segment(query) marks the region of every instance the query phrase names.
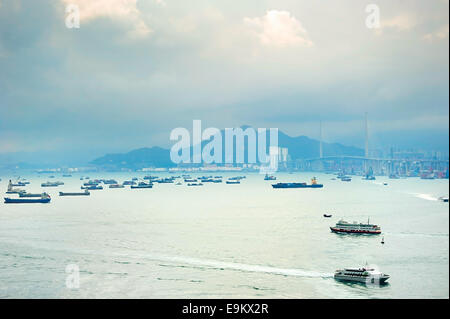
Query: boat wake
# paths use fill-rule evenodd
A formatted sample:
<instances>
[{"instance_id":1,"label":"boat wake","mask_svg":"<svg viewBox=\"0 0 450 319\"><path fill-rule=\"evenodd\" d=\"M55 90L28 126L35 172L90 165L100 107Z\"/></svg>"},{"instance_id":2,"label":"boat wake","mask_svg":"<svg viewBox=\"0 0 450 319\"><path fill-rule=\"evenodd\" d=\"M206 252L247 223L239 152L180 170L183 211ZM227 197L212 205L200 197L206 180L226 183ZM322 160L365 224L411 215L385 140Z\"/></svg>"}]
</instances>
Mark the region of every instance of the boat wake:
<instances>
[{"instance_id":1,"label":"boat wake","mask_svg":"<svg viewBox=\"0 0 450 319\"><path fill-rule=\"evenodd\" d=\"M433 197L433 196L429 194L419 193L411 193L418 198L419 198L431 201L437 201L438 199L439 198Z\"/></svg>"},{"instance_id":2,"label":"boat wake","mask_svg":"<svg viewBox=\"0 0 450 319\"><path fill-rule=\"evenodd\" d=\"M138 257L156 261L170 263L175 267L184 267L188 266L224 270L230 270L246 272L252 272L272 274L285 276L289 276L313 278L329 278L333 277L333 273L326 273L296 269L291 269L257 265L218 261L214 260L201 259L185 257L145 255ZM125 255L122 257L130 257L129 255Z\"/></svg>"}]
</instances>

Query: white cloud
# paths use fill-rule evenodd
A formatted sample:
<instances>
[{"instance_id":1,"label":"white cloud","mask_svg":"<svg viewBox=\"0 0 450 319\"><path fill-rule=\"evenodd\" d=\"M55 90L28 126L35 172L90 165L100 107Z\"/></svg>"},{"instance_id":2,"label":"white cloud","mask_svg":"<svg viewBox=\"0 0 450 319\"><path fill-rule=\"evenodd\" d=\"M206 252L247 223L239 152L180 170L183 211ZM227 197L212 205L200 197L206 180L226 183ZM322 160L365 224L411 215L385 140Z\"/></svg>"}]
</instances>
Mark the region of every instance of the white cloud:
<instances>
[{"instance_id":1,"label":"white cloud","mask_svg":"<svg viewBox=\"0 0 450 319\"><path fill-rule=\"evenodd\" d=\"M280 47L291 46L301 46L310 47L314 44L309 38L307 32L303 27L300 22L287 11L269 10L263 17L247 18L249 17L244 18L245 25L253 30L260 40L262 44L267 45Z\"/></svg>"},{"instance_id":2,"label":"white cloud","mask_svg":"<svg viewBox=\"0 0 450 319\"><path fill-rule=\"evenodd\" d=\"M424 36L424 39L429 41L440 40L447 38L448 38L449 34L449 24L445 24L447 25L444 25L433 33L429 33Z\"/></svg>"},{"instance_id":3,"label":"white cloud","mask_svg":"<svg viewBox=\"0 0 450 319\"><path fill-rule=\"evenodd\" d=\"M391 18L382 20L380 24L380 28L375 29L375 34L377 35L381 35L385 31L389 30L394 31L408 31L410 30L417 25L417 18L409 14L404 13L393 17Z\"/></svg>"},{"instance_id":4,"label":"white cloud","mask_svg":"<svg viewBox=\"0 0 450 319\"><path fill-rule=\"evenodd\" d=\"M406 14L402 14L386 20L385 21L381 21L381 27L384 28L392 28L396 29L400 31L407 30L409 30L416 25L416 23L417 19L410 15Z\"/></svg>"},{"instance_id":5,"label":"white cloud","mask_svg":"<svg viewBox=\"0 0 450 319\"><path fill-rule=\"evenodd\" d=\"M151 30L142 18L140 11L136 8L137 0L61 0L65 5L73 4L78 5L80 12L80 16L81 24L95 19L105 17L118 20L132 24L133 29L129 34L133 36L145 36L149 34Z\"/></svg>"}]
</instances>

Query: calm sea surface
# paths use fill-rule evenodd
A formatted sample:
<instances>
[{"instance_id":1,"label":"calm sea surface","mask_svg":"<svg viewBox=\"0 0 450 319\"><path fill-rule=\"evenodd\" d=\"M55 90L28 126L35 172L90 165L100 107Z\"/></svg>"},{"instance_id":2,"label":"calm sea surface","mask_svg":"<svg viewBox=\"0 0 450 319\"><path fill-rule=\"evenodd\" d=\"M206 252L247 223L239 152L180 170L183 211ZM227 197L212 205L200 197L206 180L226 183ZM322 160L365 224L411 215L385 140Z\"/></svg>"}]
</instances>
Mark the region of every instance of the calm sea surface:
<instances>
[{"instance_id":1,"label":"calm sea surface","mask_svg":"<svg viewBox=\"0 0 450 319\"><path fill-rule=\"evenodd\" d=\"M44 189L53 196L50 204L0 204L0 298L288 298L449 298L449 206L436 198L448 194L449 180L421 180L416 178L393 180L382 177L367 182L356 176L351 183L332 180L332 175L318 174L318 181L324 184L324 189L272 189L270 181L264 181L262 175L247 174L241 185L206 184L202 187L177 186L173 184L155 184L153 189L107 189L92 192L90 197L58 197L58 191L80 191L79 174L67 179L58 175L53 179L66 182L62 187ZM392 276L385 287L337 283L332 277L334 270L342 267L363 266L367 263ZM341 218L351 221L365 222L368 218L382 228L385 244L380 244L381 236L336 235L328 229ZM80 270L80 288L66 289L66 265L76 264ZM143 177L137 173L89 174L93 178L114 178L121 182L134 176ZM278 181L309 181L313 174L277 174ZM26 177L32 182L25 188L31 192L41 192L40 183L52 179L35 175ZM0 191L6 191L8 176L1 176ZM323 213L333 213L333 218L323 218ZM233 175L212 172L225 178Z\"/></svg>"}]
</instances>

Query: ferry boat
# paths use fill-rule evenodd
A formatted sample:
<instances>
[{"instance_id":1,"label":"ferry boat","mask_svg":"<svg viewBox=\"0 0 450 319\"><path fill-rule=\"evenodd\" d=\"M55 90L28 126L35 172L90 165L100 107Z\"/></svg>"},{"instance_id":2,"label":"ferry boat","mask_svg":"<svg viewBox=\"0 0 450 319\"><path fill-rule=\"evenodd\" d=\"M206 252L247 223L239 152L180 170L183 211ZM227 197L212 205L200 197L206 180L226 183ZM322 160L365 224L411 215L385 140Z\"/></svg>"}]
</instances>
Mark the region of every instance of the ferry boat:
<instances>
[{"instance_id":1,"label":"ferry boat","mask_svg":"<svg viewBox=\"0 0 450 319\"><path fill-rule=\"evenodd\" d=\"M340 270L336 270L334 276L335 280L343 281L363 283L370 284L383 284L391 277L387 274L385 274L372 268L368 268L362 267L364 268L348 268Z\"/></svg>"},{"instance_id":2,"label":"ferry boat","mask_svg":"<svg viewBox=\"0 0 450 319\"><path fill-rule=\"evenodd\" d=\"M5 204L16 203L49 203L51 199L51 198L48 194L44 193L43 193L40 198L4 198L4 202Z\"/></svg>"},{"instance_id":3,"label":"ferry boat","mask_svg":"<svg viewBox=\"0 0 450 319\"><path fill-rule=\"evenodd\" d=\"M59 196L89 196L90 194L90 193L86 188L84 192L59 192Z\"/></svg>"},{"instance_id":4,"label":"ferry boat","mask_svg":"<svg viewBox=\"0 0 450 319\"><path fill-rule=\"evenodd\" d=\"M315 177L311 179L311 184L307 185L309 184L303 182L301 183L282 183L272 184L272 187L275 188L323 188L323 184L318 184L316 179Z\"/></svg>"},{"instance_id":5,"label":"ferry boat","mask_svg":"<svg viewBox=\"0 0 450 319\"><path fill-rule=\"evenodd\" d=\"M381 229L378 225L372 224L370 224L368 219L367 224L366 224L354 222L353 223L349 223L341 219L334 227L330 227L331 231L336 233L340 233L363 234L381 234Z\"/></svg>"}]
</instances>

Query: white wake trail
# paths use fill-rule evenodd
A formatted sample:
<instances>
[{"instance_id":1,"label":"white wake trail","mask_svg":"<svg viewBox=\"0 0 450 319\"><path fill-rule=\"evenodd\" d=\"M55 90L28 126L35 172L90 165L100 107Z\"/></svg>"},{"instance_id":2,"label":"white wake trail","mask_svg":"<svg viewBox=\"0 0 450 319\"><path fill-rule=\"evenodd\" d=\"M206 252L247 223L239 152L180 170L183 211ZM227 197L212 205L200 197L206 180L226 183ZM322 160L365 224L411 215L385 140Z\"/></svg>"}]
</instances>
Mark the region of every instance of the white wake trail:
<instances>
[{"instance_id":1,"label":"white wake trail","mask_svg":"<svg viewBox=\"0 0 450 319\"><path fill-rule=\"evenodd\" d=\"M164 256L160 255L146 255L138 257L163 262L168 262L177 264L188 265L199 267L205 267L213 269L217 269L232 270L248 272L254 272L288 276L304 277L315 278L329 278L333 276L333 274L297 269L291 269L257 265L218 261L214 260L202 259L187 257ZM125 255L122 257L131 257Z\"/></svg>"}]
</instances>

